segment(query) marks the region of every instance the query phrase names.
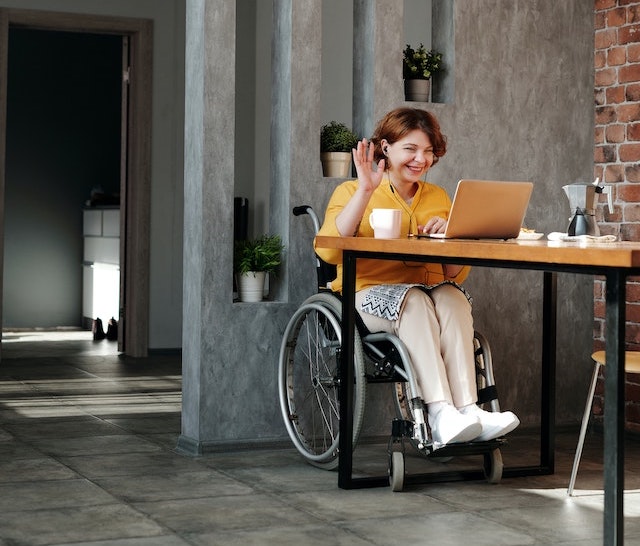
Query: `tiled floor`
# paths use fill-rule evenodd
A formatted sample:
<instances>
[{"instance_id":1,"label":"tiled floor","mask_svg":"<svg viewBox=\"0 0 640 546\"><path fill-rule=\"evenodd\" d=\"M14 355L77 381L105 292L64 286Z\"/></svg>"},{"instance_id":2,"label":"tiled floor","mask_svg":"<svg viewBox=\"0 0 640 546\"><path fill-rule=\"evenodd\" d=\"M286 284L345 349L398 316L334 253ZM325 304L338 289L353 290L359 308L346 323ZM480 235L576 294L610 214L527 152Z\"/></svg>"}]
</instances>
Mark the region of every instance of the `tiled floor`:
<instances>
[{"instance_id":1,"label":"tiled floor","mask_svg":"<svg viewBox=\"0 0 640 546\"><path fill-rule=\"evenodd\" d=\"M499 485L471 482L414 485L394 494L388 488L344 491L337 487L337 475L305 464L293 450L230 452L190 459L173 451L180 428L180 358L163 355L137 361L119 357L107 341L76 340L16 342L6 333L0 370L0 546L36 545L151 546L205 545L379 545L432 544L436 546L459 545L602 545L602 493L601 436L591 432L578 479L576 497L567 498L566 489L577 433L559 433L555 476L503 479ZM628 440L625 504L626 544L640 544L640 442ZM505 465L533 463L537 448L535 433L515 432L503 452ZM386 472L386 445L358 446L354 456L359 472ZM406 460L411 471L479 463L478 457L438 464L411 456Z\"/></svg>"}]
</instances>

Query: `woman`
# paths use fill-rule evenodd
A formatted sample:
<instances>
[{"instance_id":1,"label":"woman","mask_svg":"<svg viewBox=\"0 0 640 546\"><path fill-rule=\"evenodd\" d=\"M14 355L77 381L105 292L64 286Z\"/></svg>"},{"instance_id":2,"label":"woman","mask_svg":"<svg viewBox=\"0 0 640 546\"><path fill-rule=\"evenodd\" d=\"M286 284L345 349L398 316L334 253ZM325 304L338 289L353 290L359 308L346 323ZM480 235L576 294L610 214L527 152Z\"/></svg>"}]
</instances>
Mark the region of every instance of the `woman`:
<instances>
[{"instance_id":1,"label":"woman","mask_svg":"<svg viewBox=\"0 0 640 546\"><path fill-rule=\"evenodd\" d=\"M421 396L427 407L428 419L434 441L444 443L492 440L517 428L520 420L511 412L488 412L478 408L473 339L474 332L470 300L460 285L469 273L469 266L363 259L359 261L356 283L356 307L370 331L387 331L399 337L408 348ZM368 218L373 208L393 208L402 210L402 234L444 233L451 204L449 197L442 188L422 180L423 175L446 153L446 140L435 117L427 111L409 108L399 108L388 113L378 124L370 142L363 138L352 152L358 178L339 185L331 197L320 234L335 236L374 236ZM318 255L327 262L338 265L338 275L331 287L341 292L341 254L339 250L316 248Z\"/></svg>"}]
</instances>

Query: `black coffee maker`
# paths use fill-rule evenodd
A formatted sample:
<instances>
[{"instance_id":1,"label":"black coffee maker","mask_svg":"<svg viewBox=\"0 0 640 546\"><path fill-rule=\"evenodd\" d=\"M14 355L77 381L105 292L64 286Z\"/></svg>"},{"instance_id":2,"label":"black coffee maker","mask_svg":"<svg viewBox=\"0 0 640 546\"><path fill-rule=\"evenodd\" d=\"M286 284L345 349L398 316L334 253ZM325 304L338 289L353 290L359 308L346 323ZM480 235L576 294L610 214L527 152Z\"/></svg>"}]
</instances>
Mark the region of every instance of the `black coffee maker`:
<instances>
[{"instance_id":1,"label":"black coffee maker","mask_svg":"<svg viewBox=\"0 0 640 546\"><path fill-rule=\"evenodd\" d=\"M586 235L599 237L600 233L595 217L595 211L599 194L606 193L608 197L608 201L609 213L613 212L612 196L610 191L610 187L599 183L599 177L592 183L576 182L562 187L569 201L571 214L567 231L567 235L572 236Z\"/></svg>"}]
</instances>

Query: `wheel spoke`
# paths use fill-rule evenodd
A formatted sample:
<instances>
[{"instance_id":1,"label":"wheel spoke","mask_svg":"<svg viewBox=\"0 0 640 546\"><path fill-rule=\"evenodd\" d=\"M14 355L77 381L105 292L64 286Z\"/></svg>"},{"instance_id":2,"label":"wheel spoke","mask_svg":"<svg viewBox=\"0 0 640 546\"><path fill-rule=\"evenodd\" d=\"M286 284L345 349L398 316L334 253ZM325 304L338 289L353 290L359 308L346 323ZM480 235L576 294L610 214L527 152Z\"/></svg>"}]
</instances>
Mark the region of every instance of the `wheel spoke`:
<instances>
[{"instance_id":1,"label":"wheel spoke","mask_svg":"<svg viewBox=\"0 0 640 546\"><path fill-rule=\"evenodd\" d=\"M285 338L281 347L279 371L280 381L281 408L287 429L296 448L310 463L323 468L335 468L338 461L339 410L338 389L338 361L341 338L339 318L341 314L340 302L332 294L319 294L309 297L293 316L285 330ZM361 380L363 373L363 358L361 345L358 341L354 364L357 373L354 415L354 446L362 421L365 382Z\"/></svg>"},{"instance_id":2,"label":"wheel spoke","mask_svg":"<svg viewBox=\"0 0 640 546\"><path fill-rule=\"evenodd\" d=\"M318 313L314 312L314 319L310 326L307 320L307 344L309 353L314 352L313 357L308 358L310 378L317 404L313 406L314 412L314 416L322 420L330 436L332 442L336 439L335 430L335 425L331 417L332 409L334 416L339 414L336 410L337 402L332 403L333 401L326 387L327 379L323 379L321 372L326 372L325 377L331 377L329 373L329 367L326 362L324 351L325 345L320 340L326 337ZM326 447L326 433L323 437L323 447ZM331 378L330 386L334 386L333 378ZM314 417L314 432L316 429ZM313 332L309 331L313 326Z\"/></svg>"}]
</instances>

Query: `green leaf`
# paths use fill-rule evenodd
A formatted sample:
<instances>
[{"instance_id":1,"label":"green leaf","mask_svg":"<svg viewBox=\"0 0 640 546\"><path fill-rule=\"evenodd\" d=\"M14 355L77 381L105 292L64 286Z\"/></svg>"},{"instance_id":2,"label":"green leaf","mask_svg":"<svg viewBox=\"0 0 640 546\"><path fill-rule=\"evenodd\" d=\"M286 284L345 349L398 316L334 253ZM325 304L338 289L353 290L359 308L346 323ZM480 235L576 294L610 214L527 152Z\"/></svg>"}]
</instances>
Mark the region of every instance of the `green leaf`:
<instances>
[{"instance_id":1,"label":"green leaf","mask_svg":"<svg viewBox=\"0 0 640 546\"><path fill-rule=\"evenodd\" d=\"M321 127L321 136L320 140L321 152L349 152L356 147L359 139L356 134L349 129L345 124L333 121L328 124Z\"/></svg>"},{"instance_id":2,"label":"green leaf","mask_svg":"<svg viewBox=\"0 0 640 546\"><path fill-rule=\"evenodd\" d=\"M408 43L403 52L403 79L430 79L432 75L441 69L442 59L442 54L434 50L427 50L421 42L419 47L414 50Z\"/></svg>"},{"instance_id":3,"label":"green leaf","mask_svg":"<svg viewBox=\"0 0 640 546\"><path fill-rule=\"evenodd\" d=\"M277 274L282 261L282 254L284 250L284 246L279 235L268 236L263 234L260 238L250 240L236 241L234 251L234 270L238 273L246 273L250 271L263 271L274 274Z\"/></svg>"}]
</instances>

